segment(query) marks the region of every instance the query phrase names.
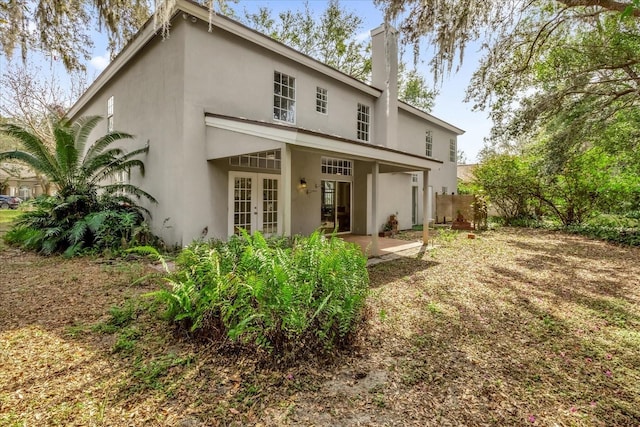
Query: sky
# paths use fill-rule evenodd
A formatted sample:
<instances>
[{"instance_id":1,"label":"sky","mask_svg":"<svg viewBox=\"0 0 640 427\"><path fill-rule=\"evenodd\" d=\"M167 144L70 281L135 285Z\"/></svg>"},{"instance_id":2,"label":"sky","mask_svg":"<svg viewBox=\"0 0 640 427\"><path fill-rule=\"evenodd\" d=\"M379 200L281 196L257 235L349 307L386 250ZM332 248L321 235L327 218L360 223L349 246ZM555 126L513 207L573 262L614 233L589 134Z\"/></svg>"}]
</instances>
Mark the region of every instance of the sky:
<instances>
[{"instance_id":1,"label":"sky","mask_svg":"<svg viewBox=\"0 0 640 427\"><path fill-rule=\"evenodd\" d=\"M468 163L475 163L479 152L483 145L484 138L489 136L492 125L487 112L472 112L470 103L464 103L465 91L472 75L478 64L479 54L471 48L466 49L464 61L460 70L456 73L444 76L442 83L437 86L439 93L435 101L435 106L431 112L435 116L466 131L464 135L458 136L458 149L463 151ZM367 40L370 30L379 26L383 21L383 13L373 5L373 0L340 0L341 7L349 11L357 13L364 21L358 39ZM93 81L109 63L106 36L94 32L94 49L90 60L87 65L89 82ZM303 2L290 0L265 1L261 0L241 0L233 7L240 15L244 9L255 11L260 7L266 6L276 14L284 10L298 10L303 8ZM65 71L60 63L51 58L39 59L43 71L55 74L60 79L64 79ZM421 59L426 62L418 65L418 70L431 82L433 77L426 64L428 58L424 47L421 47L422 54ZM317 17L327 6L327 0L309 0L309 7ZM6 59L0 55L0 74L6 66ZM37 55L31 55L30 60L38 62ZM406 57L405 62L412 63L413 57Z\"/></svg>"},{"instance_id":2,"label":"sky","mask_svg":"<svg viewBox=\"0 0 640 427\"><path fill-rule=\"evenodd\" d=\"M489 136L492 125L487 112L472 112L472 104L463 102L466 89L480 59L479 53L470 44L465 52L465 57L461 68L458 72L444 77L442 85L437 87L439 94L435 101L435 105L431 114L466 131L463 135L458 137L458 149L463 151L468 163L476 163L477 155L483 146L484 138ZM341 7L350 11L355 11L363 20L362 32L358 38L363 39L369 37L369 32L383 23L383 12L375 7L372 0L340 0ZM263 6L269 7L274 13L284 10L300 10L304 4L300 1L284 0L268 1L256 0L244 1L240 0L235 9L240 12L245 8L251 11ZM309 7L317 17L326 8L327 0L309 0ZM422 48L422 56L426 61L422 64L418 64L418 70L426 77L428 82L433 82L432 74L427 67L427 52ZM411 64L413 60L412 56L406 58L406 63Z\"/></svg>"}]
</instances>

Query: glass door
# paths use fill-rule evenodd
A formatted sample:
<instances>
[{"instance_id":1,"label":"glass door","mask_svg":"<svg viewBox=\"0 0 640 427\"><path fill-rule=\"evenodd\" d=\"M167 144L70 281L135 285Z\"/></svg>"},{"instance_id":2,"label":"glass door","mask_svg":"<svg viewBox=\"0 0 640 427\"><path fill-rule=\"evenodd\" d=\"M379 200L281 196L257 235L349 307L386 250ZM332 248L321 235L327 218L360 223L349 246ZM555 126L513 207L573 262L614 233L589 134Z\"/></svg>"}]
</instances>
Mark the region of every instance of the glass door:
<instances>
[{"instance_id":1,"label":"glass door","mask_svg":"<svg viewBox=\"0 0 640 427\"><path fill-rule=\"evenodd\" d=\"M257 226L265 236L278 235L280 222L278 213L279 181L279 177L270 177L263 175L259 175L261 199L260 203L262 204L258 217L258 222Z\"/></svg>"},{"instance_id":2,"label":"glass door","mask_svg":"<svg viewBox=\"0 0 640 427\"><path fill-rule=\"evenodd\" d=\"M257 229L266 236L278 234L280 230L281 217L279 211L279 185L280 177L276 175L236 172L229 172L229 235L240 235L240 229L244 229L251 234Z\"/></svg>"},{"instance_id":3,"label":"glass door","mask_svg":"<svg viewBox=\"0 0 640 427\"><path fill-rule=\"evenodd\" d=\"M351 231L351 182L323 180L321 184L321 228L326 232L347 233Z\"/></svg>"}]
</instances>

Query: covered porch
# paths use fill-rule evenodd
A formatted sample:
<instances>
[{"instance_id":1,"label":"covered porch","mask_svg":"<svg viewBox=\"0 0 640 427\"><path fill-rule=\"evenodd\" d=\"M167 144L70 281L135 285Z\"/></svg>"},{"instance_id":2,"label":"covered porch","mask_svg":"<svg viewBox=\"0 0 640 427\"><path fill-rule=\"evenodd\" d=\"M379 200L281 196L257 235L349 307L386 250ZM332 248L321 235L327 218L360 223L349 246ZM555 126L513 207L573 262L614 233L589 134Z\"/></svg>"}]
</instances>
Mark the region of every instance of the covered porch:
<instances>
[{"instance_id":1,"label":"covered porch","mask_svg":"<svg viewBox=\"0 0 640 427\"><path fill-rule=\"evenodd\" d=\"M228 174L228 235L234 234L236 227L244 228L249 219L258 218L257 222L251 224L251 230L267 231L266 222L259 219L270 215L268 234L290 235L295 234L307 234L320 227L329 232L336 228L341 235L349 236L366 249L370 256L380 256L411 243L404 241L400 243L378 237L378 232L388 214L386 210L408 210L411 202L411 189L388 187L385 193L381 189L381 176L402 175L409 183L409 176L422 173L423 195L429 184L429 171L440 162L425 157L359 141L355 141L291 126L256 121L207 113L205 119L207 127L207 158L220 172ZM257 170L255 184L250 183L246 174L254 166L241 162L233 166L231 158L255 155L264 153L264 161L258 156L258 163L273 164L270 170ZM399 191L408 194L407 206L390 205L389 200ZM423 223L428 223L427 197L422 197ZM331 211L329 195L337 200ZM428 229L424 228L423 241L428 241ZM248 184L251 188L258 196L249 196ZM269 191L265 190L263 183L268 183ZM266 202L260 197L272 197ZM238 206L244 206L243 210L238 211ZM275 211L266 212L267 207Z\"/></svg>"}]
</instances>

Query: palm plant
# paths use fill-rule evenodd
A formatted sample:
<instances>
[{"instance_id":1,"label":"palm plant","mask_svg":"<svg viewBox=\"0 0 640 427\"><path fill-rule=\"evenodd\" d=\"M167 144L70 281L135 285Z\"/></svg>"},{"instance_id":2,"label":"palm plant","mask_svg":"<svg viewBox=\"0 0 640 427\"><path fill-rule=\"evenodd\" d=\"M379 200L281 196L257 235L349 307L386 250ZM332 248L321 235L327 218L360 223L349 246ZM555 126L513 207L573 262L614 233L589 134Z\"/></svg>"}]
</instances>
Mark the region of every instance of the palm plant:
<instances>
[{"instance_id":1,"label":"palm plant","mask_svg":"<svg viewBox=\"0 0 640 427\"><path fill-rule=\"evenodd\" d=\"M0 125L0 130L19 141L24 149L0 153L0 161L10 159L20 161L48 178L57 188L57 195L36 202L36 209L25 214L18 224L35 232L22 234L29 236L28 246L48 253L70 249L71 254L81 248L91 247L97 249L109 242L108 246L125 244L124 239L133 235L132 230L112 226L123 219L137 230L144 221L144 215L149 211L136 203L136 199L144 198L155 203L153 196L134 185L122 182L111 183L109 178L137 169L144 175L144 163L137 157L148 152L148 146L128 152L122 148L112 146L119 141L133 138L130 134L116 131L110 132L88 145L88 138L102 118L98 116L86 116L73 123L65 119L56 120L52 127L53 140L51 145L34 133L23 127L11 124ZM107 236L109 230L116 230L117 236Z\"/></svg>"}]
</instances>

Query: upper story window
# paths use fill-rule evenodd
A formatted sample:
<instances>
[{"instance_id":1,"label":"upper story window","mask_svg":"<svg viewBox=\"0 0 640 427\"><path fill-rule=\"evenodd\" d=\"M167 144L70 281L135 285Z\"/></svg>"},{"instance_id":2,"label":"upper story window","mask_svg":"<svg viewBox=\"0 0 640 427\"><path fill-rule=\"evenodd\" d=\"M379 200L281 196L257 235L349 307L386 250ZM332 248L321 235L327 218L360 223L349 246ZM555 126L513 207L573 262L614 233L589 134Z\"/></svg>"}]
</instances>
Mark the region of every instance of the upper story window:
<instances>
[{"instance_id":1,"label":"upper story window","mask_svg":"<svg viewBox=\"0 0 640 427\"><path fill-rule=\"evenodd\" d=\"M323 157L322 162L321 172L324 174L351 176L353 172L353 164L351 160L333 158Z\"/></svg>"},{"instance_id":2,"label":"upper story window","mask_svg":"<svg viewBox=\"0 0 640 427\"><path fill-rule=\"evenodd\" d=\"M450 139L450 145L449 150L450 148L449 158L450 162L456 162L457 158L457 153L456 140L454 139Z\"/></svg>"},{"instance_id":3,"label":"upper story window","mask_svg":"<svg viewBox=\"0 0 640 427\"><path fill-rule=\"evenodd\" d=\"M427 130L425 136L425 155L428 157L433 157L433 135L431 130Z\"/></svg>"},{"instance_id":4,"label":"upper story window","mask_svg":"<svg viewBox=\"0 0 640 427\"><path fill-rule=\"evenodd\" d=\"M114 97L112 96L108 98L107 105L107 131L111 133L114 129Z\"/></svg>"},{"instance_id":5,"label":"upper story window","mask_svg":"<svg viewBox=\"0 0 640 427\"><path fill-rule=\"evenodd\" d=\"M274 93L273 116L274 120L279 120L291 123L295 123L295 78L279 72L275 70L274 75Z\"/></svg>"},{"instance_id":6,"label":"upper story window","mask_svg":"<svg viewBox=\"0 0 640 427\"><path fill-rule=\"evenodd\" d=\"M358 103L357 108L357 139L364 141L369 141L370 112L370 107L366 105Z\"/></svg>"},{"instance_id":7,"label":"upper story window","mask_svg":"<svg viewBox=\"0 0 640 427\"><path fill-rule=\"evenodd\" d=\"M327 114L327 106L328 102L327 89L319 87L317 87L316 96L316 111L322 114Z\"/></svg>"}]
</instances>

